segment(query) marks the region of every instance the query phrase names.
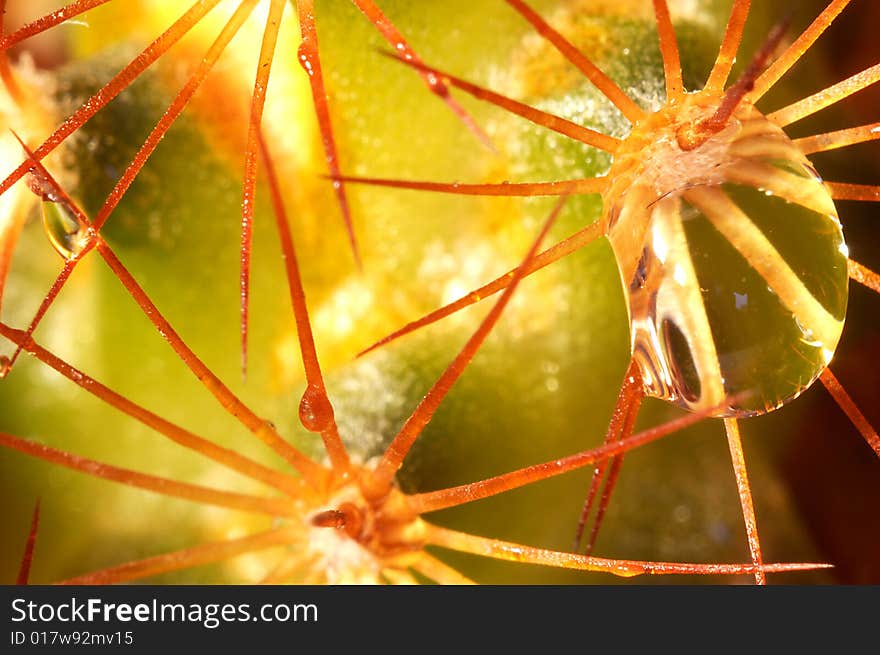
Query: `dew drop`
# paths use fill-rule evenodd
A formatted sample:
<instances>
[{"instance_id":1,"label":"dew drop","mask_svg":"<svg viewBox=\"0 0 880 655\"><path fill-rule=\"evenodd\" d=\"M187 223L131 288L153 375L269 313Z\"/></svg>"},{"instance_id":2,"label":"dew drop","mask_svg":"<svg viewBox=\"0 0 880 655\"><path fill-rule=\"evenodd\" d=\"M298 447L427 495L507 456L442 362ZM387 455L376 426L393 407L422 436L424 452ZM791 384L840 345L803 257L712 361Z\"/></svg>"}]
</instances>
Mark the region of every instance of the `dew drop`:
<instances>
[{"instance_id":1,"label":"dew drop","mask_svg":"<svg viewBox=\"0 0 880 655\"><path fill-rule=\"evenodd\" d=\"M298 48L298 60L303 68L310 77L314 75L314 68L312 63L313 55L313 49L307 41L303 40Z\"/></svg>"},{"instance_id":2,"label":"dew drop","mask_svg":"<svg viewBox=\"0 0 880 655\"><path fill-rule=\"evenodd\" d=\"M299 416L303 426L311 432L322 432L330 425L334 418L333 408L323 389L315 385L308 385L302 397L299 409Z\"/></svg>"},{"instance_id":3,"label":"dew drop","mask_svg":"<svg viewBox=\"0 0 880 655\"><path fill-rule=\"evenodd\" d=\"M51 244L63 258L70 259L80 254L94 235L94 231L79 224L72 210L64 202L56 202L46 199L41 204L41 210L43 227Z\"/></svg>"},{"instance_id":4,"label":"dew drop","mask_svg":"<svg viewBox=\"0 0 880 655\"><path fill-rule=\"evenodd\" d=\"M832 356L842 333L847 301L847 249L832 200L812 165L785 134L774 126L757 125L745 134L768 133L770 149L753 148L754 154L738 155L737 166L765 171L768 164L780 172L759 186L718 178L713 185L691 183L686 177L695 174L682 153L667 150L646 159L642 153L656 135L644 135L631 155L623 148L609 177L616 182L605 198L607 229L628 301L632 356L640 367L645 393L693 411L710 410L717 416L752 416L766 413L797 397L816 380ZM736 143L735 133L708 145L725 161L725 148ZM755 109L742 109L741 122L768 122ZM667 170L678 171L667 186ZM702 160L698 164L716 169Z\"/></svg>"}]
</instances>

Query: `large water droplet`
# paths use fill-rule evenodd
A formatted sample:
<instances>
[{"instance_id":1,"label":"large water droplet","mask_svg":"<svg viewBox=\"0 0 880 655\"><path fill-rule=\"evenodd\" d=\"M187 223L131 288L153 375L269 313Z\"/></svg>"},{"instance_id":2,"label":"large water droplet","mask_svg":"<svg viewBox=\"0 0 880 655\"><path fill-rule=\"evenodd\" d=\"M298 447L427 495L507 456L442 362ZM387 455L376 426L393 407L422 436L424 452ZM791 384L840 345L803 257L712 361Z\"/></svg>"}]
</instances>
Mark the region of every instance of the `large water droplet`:
<instances>
[{"instance_id":1,"label":"large water droplet","mask_svg":"<svg viewBox=\"0 0 880 655\"><path fill-rule=\"evenodd\" d=\"M299 417L304 427L311 432L322 432L330 425L334 418L333 409L324 391L316 385L308 385L302 397L299 409Z\"/></svg>"},{"instance_id":2,"label":"large water droplet","mask_svg":"<svg viewBox=\"0 0 880 655\"><path fill-rule=\"evenodd\" d=\"M716 408L716 416L752 416L776 409L808 388L824 369L840 338L846 309L848 284L846 248L831 197L806 159L779 128L753 124L766 119L751 108L744 112L742 138L732 137L709 153L725 165L737 167L737 174L667 189L657 187L657 171L630 170L630 187L608 197L609 234L627 294L633 356L641 368L646 393L694 411ZM666 166L675 167L674 152L669 151ZM760 187L741 180L763 177Z\"/></svg>"}]
</instances>

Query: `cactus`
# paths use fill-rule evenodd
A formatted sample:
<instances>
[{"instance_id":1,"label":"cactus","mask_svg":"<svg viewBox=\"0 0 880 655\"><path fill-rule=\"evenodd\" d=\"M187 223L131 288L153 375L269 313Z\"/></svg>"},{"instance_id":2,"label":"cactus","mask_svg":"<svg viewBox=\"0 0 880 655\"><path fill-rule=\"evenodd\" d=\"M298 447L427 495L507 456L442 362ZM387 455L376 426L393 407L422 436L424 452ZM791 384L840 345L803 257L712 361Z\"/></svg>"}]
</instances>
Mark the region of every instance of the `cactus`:
<instances>
[{"instance_id":1,"label":"cactus","mask_svg":"<svg viewBox=\"0 0 880 655\"><path fill-rule=\"evenodd\" d=\"M45 71L14 52L6 120L25 143L3 138L8 170L25 161L37 194L18 181L3 196L21 236L3 239L15 249L2 295L6 362L20 343L25 351L1 384L5 579L14 580L34 503L40 497L41 519L30 580L108 582L152 574L154 582L381 581L608 583L620 575L672 571L688 575L640 579L695 582L748 581L757 577L721 423L647 398L632 433L680 421L694 424L629 452L595 546L596 558L569 553L592 471L583 457L577 470L474 502L446 505L431 493L586 451L601 450L630 359L627 309L613 250L598 239L518 282L493 310L470 307L363 355L358 353L405 324L506 273L537 262L527 255L556 198L462 195L467 183L536 182L595 178L607 172L611 156L454 89L459 78L616 139L628 135L628 120L546 40L511 2L382 3L383 19L370 12L371 2L316 2L313 14L321 41L315 51L308 2L241 3L242 28L209 72L202 58L240 3L212 8L186 35L38 166L29 152L121 69L137 65L139 53L184 10L175 2L103 3L82 15L88 26L58 25L71 60ZM832 424L826 393L816 385L783 409L741 422L763 554L767 562L830 562L838 568L774 574L773 581L876 581L867 556L844 558L802 481L815 462L800 451L853 452L835 471L835 491L877 497L880 487L868 420ZM665 100L664 67L652 2L566 1L529 4L644 108L656 109ZM686 89L700 88L712 69L733 3L670 3ZM855 284L835 370L865 413L874 391L863 353L876 349L870 317L877 300ZM438 400L388 492L375 491L371 471L419 404L464 346L463 375ZM79 234L73 206L102 227L94 252L60 261L37 214L68 209L68 233ZM191 79L202 82L109 215L104 202L168 107L184 107L175 98ZM601 197L588 193L567 198L541 249L600 224ZM877 287L869 235L856 213L876 205L846 202L838 205L851 253L866 266L849 268L854 280ZM780 18L764 6L752 9L732 82ZM816 90L808 70L799 67L768 95L767 106L782 107ZM843 149L816 164L829 179L851 179L860 154ZM27 330L62 266L73 272L28 341ZM857 552L872 534L869 523L831 532ZM405 38L409 65L385 56L392 23ZM446 195L398 188L402 179L449 183ZM861 124L839 113L796 137ZM860 68L829 72L834 61L805 61L830 84ZM199 566L173 571L161 554L180 550ZM787 44L823 9L797 11ZM263 28L283 12L273 56ZM513 543L525 545L524 562L562 564L561 568L513 563ZM845 393L828 373L822 378L846 410ZM97 471L122 485L84 476L69 467ZM668 566L661 563L733 563L737 566ZM330 399L338 435L329 426L324 398ZM323 87L312 93L319 63ZM306 307L315 350L305 334Z\"/></svg>"}]
</instances>

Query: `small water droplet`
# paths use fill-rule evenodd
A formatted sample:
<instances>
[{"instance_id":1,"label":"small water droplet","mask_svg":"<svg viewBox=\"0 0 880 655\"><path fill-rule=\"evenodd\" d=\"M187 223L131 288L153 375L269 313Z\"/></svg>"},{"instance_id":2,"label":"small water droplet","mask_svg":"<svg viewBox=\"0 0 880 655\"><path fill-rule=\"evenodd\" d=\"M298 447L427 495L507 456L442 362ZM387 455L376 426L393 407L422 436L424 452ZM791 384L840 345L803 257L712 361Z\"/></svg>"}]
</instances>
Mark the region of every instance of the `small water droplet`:
<instances>
[{"instance_id":1,"label":"small water droplet","mask_svg":"<svg viewBox=\"0 0 880 655\"><path fill-rule=\"evenodd\" d=\"M5 355L0 355L0 379L5 378L8 374L11 368L11 361L9 357Z\"/></svg>"},{"instance_id":2,"label":"small water droplet","mask_svg":"<svg viewBox=\"0 0 880 655\"><path fill-rule=\"evenodd\" d=\"M311 432L321 432L325 430L334 419L334 414L332 406L324 391L319 387L315 385L308 385L302 397L299 409L299 417L304 427Z\"/></svg>"},{"instance_id":3,"label":"small water droplet","mask_svg":"<svg viewBox=\"0 0 880 655\"><path fill-rule=\"evenodd\" d=\"M312 62L313 50L310 44L304 39L298 47L298 59L302 67L310 77L314 75L314 68Z\"/></svg>"},{"instance_id":4,"label":"small water droplet","mask_svg":"<svg viewBox=\"0 0 880 655\"><path fill-rule=\"evenodd\" d=\"M41 210L43 226L51 244L63 258L70 259L81 253L88 243L94 236L94 230L80 225L71 209L64 202L55 202L45 199L41 204Z\"/></svg>"}]
</instances>

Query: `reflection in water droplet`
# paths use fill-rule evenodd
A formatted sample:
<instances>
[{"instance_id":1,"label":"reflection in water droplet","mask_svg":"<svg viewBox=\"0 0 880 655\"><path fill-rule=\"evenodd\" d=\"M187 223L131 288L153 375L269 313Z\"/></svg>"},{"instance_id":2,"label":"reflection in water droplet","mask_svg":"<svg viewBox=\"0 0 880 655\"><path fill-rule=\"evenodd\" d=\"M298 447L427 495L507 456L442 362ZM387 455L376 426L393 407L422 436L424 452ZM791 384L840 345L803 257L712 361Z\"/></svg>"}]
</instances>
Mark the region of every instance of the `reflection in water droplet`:
<instances>
[{"instance_id":1,"label":"reflection in water droplet","mask_svg":"<svg viewBox=\"0 0 880 655\"><path fill-rule=\"evenodd\" d=\"M713 226L712 221L696 208L673 197L660 202L649 220L656 222L628 287L634 357L645 372L646 393L695 410L725 403L724 416L748 416L772 410L803 392L827 365L842 331L846 302L846 257L841 253L842 233L831 229L822 215L752 189L725 187L726 195L754 211L762 209L775 218L754 221L775 248L773 266L762 274L757 271L751 254L744 255ZM667 221L664 246L667 264L662 265L652 249L651 236L659 233L656 224ZM798 224L800 230L777 230L772 223ZM804 310L802 299L810 299L817 309ZM745 391L751 396L733 400Z\"/></svg>"},{"instance_id":2,"label":"reflection in water droplet","mask_svg":"<svg viewBox=\"0 0 880 655\"><path fill-rule=\"evenodd\" d=\"M759 187L731 182L721 177L695 185L673 175L670 188L663 186L667 169L691 176L686 152L669 149L644 156L649 139L618 156L619 177L613 167L608 177L615 181L606 198L606 225L627 295L633 357L640 367L646 393L695 411L718 407L718 416L752 416L776 409L808 388L828 364L841 335L848 300L847 250L833 202L815 170L785 134L751 107L742 110L742 130L708 145L701 157L731 158L725 149L742 141L747 156L735 155L736 166L767 178ZM649 166L663 168L662 175Z\"/></svg>"},{"instance_id":3,"label":"reflection in water droplet","mask_svg":"<svg viewBox=\"0 0 880 655\"><path fill-rule=\"evenodd\" d=\"M69 259L79 254L87 245L92 235L92 230L80 225L71 209L64 202L54 202L50 200L44 200L41 204L41 212L44 229L50 242L57 252L65 259Z\"/></svg>"},{"instance_id":4,"label":"reflection in water droplet","mask_svg":"<svg viewBox=\"0 0 880 655\"><path fill-rule=\"evenodd\" d=\"M303 395L299 409L299 417L304 427L311 432L322 432L330 426L334 418L333 409L324 391L316 385L308 385Z\"/></svg>"}]
</instances>

